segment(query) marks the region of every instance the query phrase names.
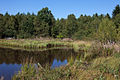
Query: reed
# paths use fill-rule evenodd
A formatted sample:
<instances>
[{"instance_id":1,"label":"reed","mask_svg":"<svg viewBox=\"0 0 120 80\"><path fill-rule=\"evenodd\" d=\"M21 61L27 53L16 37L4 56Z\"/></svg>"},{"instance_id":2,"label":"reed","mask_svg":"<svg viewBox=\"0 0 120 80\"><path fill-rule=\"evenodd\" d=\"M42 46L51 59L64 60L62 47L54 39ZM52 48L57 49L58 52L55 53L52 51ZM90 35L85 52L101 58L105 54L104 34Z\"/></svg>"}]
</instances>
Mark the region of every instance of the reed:
<instances>
[{"instance_id":1,"label":"reed","mask_svg":"<svg viewBox=\"0 0 120 80\"><path fill-rule=\"evenodd\" d=\"M18 75L17 73L13 78L15 78L12 80L18 80L16 79L23 80L30 79L37 80L41 79L42 80L48 80L46 79L55 80L70 80L68 79L75 80L73 79L78 80L78 79L81 80L101 80L101 79L105 80L110 79L114 80L118 79L118 80L120 79L119 74L120 76L120 70L119 72L120 66L120 57L116 57L115 55L111 55L109 56L105 56L107 57L101 56L97 57L93 59L92 60L87 62L86 60L75 60L73 63L73 59L71 56L70 63L68 65L53 69L50 69L50 67L46 65L46 67L42 67L38 62L37 67L33 64L29 64L29 65L24 64L24 65ZM117 54L118 56L118 53Z\"/></svg>"},{"instance_id":2,"label":"reed","mask_svg":"<svg viewBox=\"0 0 120 80\"><path fill-rule=\"evenodd\" d=\"M26 80L27 79L39 80L40 78L41 80L78 80L79 78L80 80L107 80L108 79L116 80L116 79L120 79L119 75L120 76L120 52L119 51L120 48L119 48L119 44L118 45L116 44L115 46L103 45L99 43L91 42L87 41L85 42L85 41L72 41L72 42L68 42L68 41L54 40L45 40L45 41L41 41L41 40L29 40L29 39L22 40L0 40L0 45L4 45L4 46L11 46L11 47L22 47L22 48L30 48L30 49L44 49L44 48L54 48L54 47L71 47L71 48L74 48L75 51L77 52L79 52L80 50L83 50L84 52L82 56L82 58L78 56L77 60L73 60L72 56L71 59L69 60L69 64L67 64L66 66L63 66L58 68L55 68L55 69L50 69L50 67L49 66L47 66L44 68L39 63L37 64L37 69L36 66L34 64L24 64L23 67L21 68L21 71L13 77L13 80L15 80L18 79L19 80ZM116 45L117 45L117 48L116 48Z\"/></svg>"},{"instance_id":3,"label":"reed","mask_svg":"<svg viewBox=\"0 0 120 80\"><path fill-rule=\"evenodd\" d=\"M71 47L72 48L77 52L80 50L88 50L88 49L91 45L90 41L88 44L88 42L80 41L71 41L73 42L58 40L53 40L55 39L51 40L37 40L33 39L35 40L27 39L14 39L10 40L2 39L0 41L0 46L3 46L17 48L15 47L19 48L23 49L21 48L28 49L42 49L46 48L59 47Z\"/></svg>"}]
</instances>

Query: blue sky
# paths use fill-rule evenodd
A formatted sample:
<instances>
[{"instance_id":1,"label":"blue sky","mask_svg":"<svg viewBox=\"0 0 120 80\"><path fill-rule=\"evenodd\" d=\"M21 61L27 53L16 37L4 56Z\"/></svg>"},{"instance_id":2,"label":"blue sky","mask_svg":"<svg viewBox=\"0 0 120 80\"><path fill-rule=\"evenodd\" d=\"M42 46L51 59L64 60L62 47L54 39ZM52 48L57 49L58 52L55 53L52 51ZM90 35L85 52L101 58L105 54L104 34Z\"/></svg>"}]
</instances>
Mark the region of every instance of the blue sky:
<instances>
[{"instance_id":1,"label":"blue sky","mask_svg":"<svg viewBox=\"0 0 120 80\"><path fill-rule=\"evenodd\" d=\"M25 12L24 13L30 12L30 13L34 12L36 15L38 11L45 7L48 7L52 12L56 19L57 18L66 18L67 16L68 15L73 13L77 17L79 17L81 14L92 15L95 13L102 14L110 13L108 14L112 15L112 12L114 8L117 4L120 4L120 0L1 0L0 3L0 13L5 14L7 11L10 14L15 14L19 12L21 13Z\"/></svg>"}]
</instances>

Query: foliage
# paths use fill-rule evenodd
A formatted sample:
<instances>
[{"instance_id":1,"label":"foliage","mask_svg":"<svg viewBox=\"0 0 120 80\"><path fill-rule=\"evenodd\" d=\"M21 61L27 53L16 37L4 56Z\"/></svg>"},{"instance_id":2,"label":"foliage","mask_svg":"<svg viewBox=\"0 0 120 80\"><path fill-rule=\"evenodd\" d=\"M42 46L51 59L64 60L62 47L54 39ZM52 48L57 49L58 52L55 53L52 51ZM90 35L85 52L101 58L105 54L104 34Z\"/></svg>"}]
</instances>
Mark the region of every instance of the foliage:
<instances>
[{"instance_id":1,"label":"foliage","mask_svg":"<svg viewBox=\"0 0 120 80\"><path fill-rule=\"evenodd\" d=\"M3 16L4 15L0 14L0 38L3 38L3 36L4 26L3 28L4 24Z\"/></svg>"},{"instance_id":2,"label":"foliage","mask_svg":"<svg viewBox=\"0 0 120 80\"><path fill-rule=\"evenodd\" d=\"M66 32L65 36L70 38L70 36L71 38L73 34L74 36L74 34L77 30L78 28L77 21L74 14L70 14L72 15L68 15L68 17L66 21L66 25L65 32L66 30L65 34Z\"/></svg>"},{"instance_id":3,"label":"foliage","mask_svg":"<svg viewBox=\"0 0 120 80\"><path fill-rule=\"evenodd\" d=\"M113 17L113 18L118 14L120 13L120 6L118 4L113 11L113 15L112 13Z\"/></svg>"},{"instance_id":4,"label":"foliage","mask_svg":"<svg viewBox=\"0 0 120 80\"><path fill-rule=\"evenodd\" d=\"M57 34L57 38L61 38L62 40L63 36L60 32L58 36Z\"/></svg>"},{"instance_id":5,"label":"foliage","mask_svg":"<svg viewBox=\"0 0 120 80\"><path fill-rule=\"evenodd\" d=\"M120 39L120 13L116 15L113 20L116 26L117 38L119 41Z\"/></svg>"},{"instance_id":6,"label":"foliage","mask_svg":"<svg viewBox=\"0 0 120 80\"><path fill-rule=\"evenodd\" d=\"M49 66L43 67L38 63L35 67L29 68L29 66L24 66L22 67L22 71L15 75L15 77L12 77L16 80L17 79L23 79L21 80L30 79L36 79L47 80L45 79L54 80L72 80L79 80L77 79L84 80L108 80L113 79L111 80L119 79L120 71L119 73L120 65L120 61L119 63L120 57L120 52L116 52L116 49L115 51L114 46L106 47L103 46L105 45L94 43L95 44L90 44L90 42L86 42L78 41L71 43L78 48L79 46L79 49L84 48L88 46L89 46L88 50L82 49L84 50L82 54L80 51L80 56L78 53L77 60L74 60L74 57L70 57L68 61L70 62L65 66L60 67L58 68L52 69L51 70ZM65 43L67 43L66 41ZM27 73L28 72L30 73Z\"/></svg>"},{"instance_id":7,"label":"foliage","mask_svg":"<svg viewBox=\"0 0 120 80\"><path fill-rule=\"evenodd\" d=\"M109 42L117 40L116 39L117 34L115 28L116 30L116 28L113 22L108 19L109 18L105 18L103 19L102 20L102 21L99 25L98 31L97 35L98 33L98 38L101 42L105 42L109 41Z\"/></svg>"},{"instance_id":8,"label":"foliage","mask_svg":"<svg viewBox=\"0 0 120 80\"><path fill-rule=\"evenodd\" d=\"M54 17L49 9L47 8L48 7L44 8L38 12L37 16L36 16L34 21L35 29L35 35L38 36L42 36L43 37L48 36L52 36L51 30L54 25L55 21Z\"/></svg>"},{"instance_id":9,"label":"foliage","mask_svg":"<svg viewBox=\"0 0 120 80\"><path fill-rule=\"evenodd\" d=\"M80 17L76 18L77 17L73 14L68 15L66 19L63 18L55 20L55 19L51 11L51 10L48 9L48 7L43 8L42 10L38 11L37 15L28 13L26 14L22 13L18 13L15 15L9 15L6 11L6 15L0 14L0 38L20 38L34 38L45 37L62 38L70 38L82 40L96 40L105 41L106 43L107 39L109 41L119 41L120 37L120 28L119 21L120 8L118 4L115 9L113 11L113 17L111 18L109 14L103 15L104 14L98 15L97 13L92 16L82 15L82 13ZM117 35L116 33L117 31Z\"/></svg>"}]
</instances>

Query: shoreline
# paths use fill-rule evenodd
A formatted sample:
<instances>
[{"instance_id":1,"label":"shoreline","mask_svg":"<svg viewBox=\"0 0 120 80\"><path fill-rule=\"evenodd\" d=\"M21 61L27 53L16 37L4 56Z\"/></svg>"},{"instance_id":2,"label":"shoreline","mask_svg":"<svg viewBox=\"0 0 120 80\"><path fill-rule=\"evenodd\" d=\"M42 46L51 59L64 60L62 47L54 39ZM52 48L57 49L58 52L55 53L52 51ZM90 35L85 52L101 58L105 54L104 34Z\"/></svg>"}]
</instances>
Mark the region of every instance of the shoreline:
<instances>
[{"instance_id":1,"label":"shoreline","mask_svg":"<svg viewBox=\"0 0 120 80\"><path fill-rule=\"evenodd\" d=\"M68 41L54 40L38 40L24 39L14 39L8 40L4 39L0 39L0 47L7 48L17 49L26 50L42 50L54 48L65 48L63 47L68 48L72 48L77 52L80 50L87 50L91 46L93 42L89 42L85 41L87 42L83 41Z\"/></svg>"},{"instance_id":2,"label":"shoreline","mask_svg":"<svg viewBox=\"0 0 120 80\"><path fill-rule=\"evenodd\" d=\"M50 40L40 40L22 39L15 39L9 40L4 39L0 40L0 45L6 45L9 49L11 45L11 49L13 48L17 48L28 49L32 50L37 49L45 50L46 49L62 48L66 47L67 49L68 47L74 49L74 51L79 52L79 50L83 50L84 52L83 56L80 57L74 61L73 60L72 58L71 58L66 66L64 66L57 68L53 70L48 70L50 69L46 67L46 68L41 67L41 65L36 65L39 67L37 68L38 69L34 68L34 65L28 64L23 65L22 68L22 73L20 70L19 73L13 76L13 80L15 79L15 80L19 78L19 79L26 78L30 78L37 79L35 78L50 79L48 78L54 79L54 78L59 80L62 79L64 80L69 79L76 79L87 80L92 79L92 80L106 79L115 79L120 77L114 77L120 75L120 72L118 71L116 71L120 69L119 65L120 65L119 59L120 61L120 51L119 53L120 48L119 44L111 45L108 44L104 45L97 42L91 41L68 41L54 40L56 39ZM25 74L26 72L28 72L23 70L28 69L29 73ZM27 66L25 65L30 65L31 68L30 68ZM35 72L36 73L32 73L33 69ZM27 75L31 75L32 76L27 76ZM41 74L40 75L40 76L37 75ZM48 75L51 74L51 76ZM15 46L19 46L17 47ZM21 43L23 44L20 44Z\"/></svg>"}]
</instances>

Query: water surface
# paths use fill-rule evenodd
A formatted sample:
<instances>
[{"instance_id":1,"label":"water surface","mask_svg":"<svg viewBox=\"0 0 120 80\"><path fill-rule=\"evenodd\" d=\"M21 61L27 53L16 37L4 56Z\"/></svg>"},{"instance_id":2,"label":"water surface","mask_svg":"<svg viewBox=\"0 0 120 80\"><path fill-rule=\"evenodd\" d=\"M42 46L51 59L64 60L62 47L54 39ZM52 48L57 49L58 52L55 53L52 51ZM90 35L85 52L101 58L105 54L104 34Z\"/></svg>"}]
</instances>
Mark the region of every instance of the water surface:
<instances>
[{"instance_id":1,"label":"water surface","mask_svg":"<svg viewBox=\"0 0 120 80\"><path fill-rule=\"evenodd\" d=\"M12 76L19 71L23 63L24 64L26 61L30 63L31 62L35 63L33 64L38 64L38 63L42 65L44 68L46 65L50 65L51 69L52 68L58 67L66 65L71 57L75 59L76 57L77 55L78 57L78 53L77 53L72 49L67 49L69 48L63 49L54 49L42 51L31 51L19 50L15 50L7 48L0 48L0 78L2 75L5 79L6 80L11 80Z\"/></svg>"}]
</instances>

